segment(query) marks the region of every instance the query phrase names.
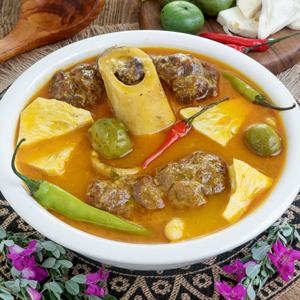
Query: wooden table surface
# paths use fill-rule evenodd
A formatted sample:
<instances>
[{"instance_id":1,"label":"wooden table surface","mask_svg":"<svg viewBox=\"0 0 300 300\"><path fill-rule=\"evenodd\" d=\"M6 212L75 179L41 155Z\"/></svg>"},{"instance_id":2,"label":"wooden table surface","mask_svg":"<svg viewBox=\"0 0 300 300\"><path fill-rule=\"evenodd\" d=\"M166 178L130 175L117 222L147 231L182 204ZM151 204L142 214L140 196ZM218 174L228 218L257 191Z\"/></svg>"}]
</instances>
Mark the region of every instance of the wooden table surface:
<instances>
[{"instance_id":1,"label":"wooden table surface","mask_svg":"<svg viewBox=\"0 0 300 300\"><path fill-rule=\"evenodd\" d=\"M98 18L94 22L100 25L110 25L128 23L134 23L138 22L139 18L139 9L141 4L141 0L106 0L106 3L103 9ZM19 17L21 0L0 0L0 39L6 36L14 27L17 22ZM295 286L291 289L283 296L278 299L282 300L300 300L300 284L297 286Z\"/></svg>"}]
</instances>

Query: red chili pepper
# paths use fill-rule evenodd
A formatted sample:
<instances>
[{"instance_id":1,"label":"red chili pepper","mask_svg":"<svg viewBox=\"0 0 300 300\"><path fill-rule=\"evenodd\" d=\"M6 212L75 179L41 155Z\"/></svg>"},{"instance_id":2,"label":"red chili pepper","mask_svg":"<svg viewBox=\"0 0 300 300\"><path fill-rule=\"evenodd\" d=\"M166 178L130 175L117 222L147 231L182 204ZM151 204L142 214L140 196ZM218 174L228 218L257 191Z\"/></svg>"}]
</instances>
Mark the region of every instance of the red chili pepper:
<instances>
[{"instance_id":1,"label":"red chili pepper","mask_svg":"<svg viewBox=\"0 0 300 300\"><path fill-rule=\"evenodd\" d=\"M170 146L174 143L180 138L183 137L188 133L191 128L192 121L198 116L208 109L224 101L229 99L229 97L220 100L212 103L206 106L201 110L192 116L188 118L178 122L174 125L170 131L162 144L156 151L156 152L147 159L146 159L142 165L143 170L144 169L155 159L160 155Z\"/></svg>"},{"instance_id":2,"label":"red chili pepper","mask_svg":"<svg viewBox=\"0 0 300 300\"><path fill-rule=\"evenodd\" d=\"M250 51L252 50L261 51L265 51L269 49L272 45L276 43L284 40L295 35L296 35L300 34L300 31L280 38L274 39L253 39L234 36L230 36L225 34L209 33L203 33L199 36L204 37L227 45L237 50L246 54ZM241 46L245 47L243 49L237 47L235 48L231 45Z\"/></svg>"},{"instance_id":3,"label":"red chili pepper","mask_svg":"<svg viewBox=\"0 0 300 300\"><path fill-rule=\"evenodd\" d=\"M234 49L243 53L245 53L245 47L243 46L231 44L225 44L228 46Z\"/></svg>"}]
</instances>

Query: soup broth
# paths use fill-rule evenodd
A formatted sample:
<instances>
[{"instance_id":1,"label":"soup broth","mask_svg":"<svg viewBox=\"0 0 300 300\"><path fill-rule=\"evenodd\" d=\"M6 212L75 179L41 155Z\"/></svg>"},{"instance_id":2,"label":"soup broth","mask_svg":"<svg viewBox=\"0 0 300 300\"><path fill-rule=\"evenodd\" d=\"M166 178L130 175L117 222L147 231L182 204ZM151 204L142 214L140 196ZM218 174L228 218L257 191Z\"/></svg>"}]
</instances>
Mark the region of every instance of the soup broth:
<instances>
[{"instance_id":1,"label":"soup broth","mask_svg":"<svg viewBox=\"0 0 300 300\"><path fill-rule=\"evenodd\" d=\"M196 151L201 151L219 156L224 160L228 168L232 165L234 158L245 162L260 172L273 179L272 186L260 194L253 200L242 218L261 205L278 181L284 164L286 153L286 137L282 121L278 112L266 107L254 105L235 92L227 80L220 76L218 85L219 93L216 97L209 96L194 106L203 106L226 97L230 99L227 103L237 114L246 116L238 131L225 146L221 145L193 128L189 132L185 137L181 138L150 164L145 170L141 170L137 175L153 175L156 168L178 160ZM19 171L30 178L46 180L64 189L84 202L88 203L86 195L87 186L92 179L101 176L92 165L91 160L92 149L87 133L90 126L86 126L65 135L40 142L30 146L20 148L17 158L17 163ZM150 237L136 236L118 232L68 218L55 212L51 212L57 217L68 224L81 230L97 236L109 239L133 243L165 243L169 242L164 233L164 228L168 221L174 218L179 218L184 220L185 225L182 238L178 241L198 238L219 231L231 225L222 215L228 203L231 194L230 183L228 178L227 187L222 192L208 197L206 203L195 209L179 209L167 204L164 208L134 215L131 221L154 231L155 235ZM115 159L100 159L107 165L124 168L141 166L145 159L152 155L162 143L169 132L170 127L157 133L149 135L130 135L133 145L133 150L123 157ZM247 146L244 140L244 134L247 128L253 124L266 123L266 120L273 120L275 129L282 141L282 148L280 153L275 156L263 157L256 154ZM71 143L77 144L66 164L64 173L59 176L49 176L44 174L28 164L28 162L43 155L50 154L56 149L62 149ZM94 120L104 117L115 117L108 99L93 107L90 111ZM191 106L178 103L169 87L163 82L163 87L172 108L178 121L184 119L180 114L180 109ZM238 75L246 81L250 82L243 75L218 61L192 53L197 59L210 62L217 70L227 70ZM150 55L169 55L175 53L186 53L180 50L153 48L144 48L143 51ZM30 103L39 97L50 99L49 87L50 83L48 82L31 98ZM92 58L85 62L92 63L97 58ZM236 98L239 102L238 106Z\"/></svg>"}]
</instances>

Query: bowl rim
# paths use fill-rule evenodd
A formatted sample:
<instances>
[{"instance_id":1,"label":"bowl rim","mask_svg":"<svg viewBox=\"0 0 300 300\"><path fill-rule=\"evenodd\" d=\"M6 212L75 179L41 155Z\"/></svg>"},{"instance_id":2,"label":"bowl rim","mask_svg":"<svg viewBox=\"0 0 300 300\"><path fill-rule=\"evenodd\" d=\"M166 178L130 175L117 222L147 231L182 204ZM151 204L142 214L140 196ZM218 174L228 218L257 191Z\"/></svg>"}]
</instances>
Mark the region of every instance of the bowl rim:
<instances>
[{"instance_id":1,"label":"bowl rim","mask_svg":"<svg viewBox=\"0 0 300 300\"><path fill-rule=\"evenodd\" d=\"M195 52L218 59L243 73L255 83L264 86L264 92L274 99L274 104L288 106L296 102L283 84L269 71L253 59L222 44L196 36L172 32L148 30L138 30L105 34L76 42L53 52L40 60L24 72L10 87L0 102L0 134L2 141L0 148L0 190L15 211L30 225L48 238L72 250L99 261L121 267L137 269L168 269L180 266L192 264L235 248L247 242L265 230L282 215L294 199L300 188L300 172L293 172L300 167L300 157L297 158L297 150L300 146L300 134L294 130L300 125L300 111L298 106L291 111L281 113L288 139L288 148L286 161L281 178L265 202L246 217L229 227L207 236L177 243L165 244L140 244L120 242L97 237L74 228L62 222L40 206L27 192L22 182L13 173L10 167L10 161L13 151L14 136L20 111L32 96L32 92L42 86L52 75L58 69L69 66L90 57L95 56L103 50L114 45L142 47L162 47Z\"/></svg>"}]
</instances>

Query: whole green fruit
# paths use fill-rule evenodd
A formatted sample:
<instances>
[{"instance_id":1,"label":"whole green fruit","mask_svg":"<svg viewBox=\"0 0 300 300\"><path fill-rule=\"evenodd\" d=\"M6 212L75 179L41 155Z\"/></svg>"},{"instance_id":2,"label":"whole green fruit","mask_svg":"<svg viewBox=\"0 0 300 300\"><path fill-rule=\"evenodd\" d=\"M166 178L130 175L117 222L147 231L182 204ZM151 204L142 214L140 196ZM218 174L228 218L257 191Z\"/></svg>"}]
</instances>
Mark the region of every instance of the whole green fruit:
<instances>
[{"instance_id":1,"label":"whole green fruit","mask_svg":"<svg viewBox=\"0 0 300 300\"><path fill-rule=\"evenodd\" d=\"M159 0L159 3L163 6L164 6L169 3L171 2L178 1L182 1L189 2L194 4L195 2L195 0Z\"/></svg>"},{"instance_id":2,"label":"whole green fruit","mask_svg":"<svg viewBox=\"0 0 300 300\"><path fill-rule=\"evenodd\" d=\"M196 5L200 8L203 13L209 16L217 16L220 11L227 9L232 6L233 0L196 0Z\"/></svg>"},{"instance_id":3,"label":"whole green fruit","mask_svg":"<svg viewBox=\"0 0 300 300\"><path fill-rule=\"evenodd\" d=\"M204 18L203 14L199 8L195 5L188 2L180 1L173 1L164 6L161 12L161 21L164 28L169 31L173 31L185 33L194 34L201 30L204 24Z\"/></svg>"}]
</instances>

